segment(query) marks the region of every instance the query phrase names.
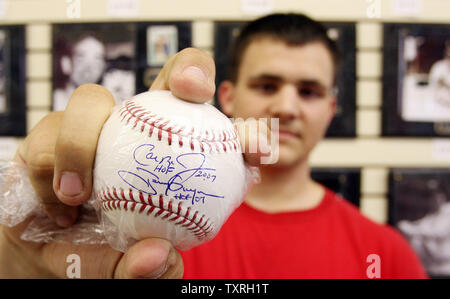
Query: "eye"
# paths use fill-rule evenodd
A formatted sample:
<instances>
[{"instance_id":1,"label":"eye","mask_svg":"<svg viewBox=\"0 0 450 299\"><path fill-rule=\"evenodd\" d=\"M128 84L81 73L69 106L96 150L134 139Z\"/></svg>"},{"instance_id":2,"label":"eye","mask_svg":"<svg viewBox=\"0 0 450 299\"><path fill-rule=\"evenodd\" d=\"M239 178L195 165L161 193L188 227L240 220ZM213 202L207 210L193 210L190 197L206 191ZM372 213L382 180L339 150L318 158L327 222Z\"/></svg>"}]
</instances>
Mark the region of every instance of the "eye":
<instances>
[{"instance_id":1,"label":"eye","mask_svg":"<svg viewBox=\"0 0 450 299\"><path fill-rule=\"evenodd\" d=\"M322 91L317 88L305 86L298 88L299 97L300 96L306 99L316 99L324 97L324 95L323 91Z\"/></svg>"},{"instance_id":2,"label":"eye","mask_svg":"<svg viewBox=\"0 0 450 299\"><path fill-rule=\"evenodd\" d=\"M261 82L257 83L251 84L251 88L261 93L266 95L270 95L276 93L278 89L278 85L276 83L268 82Z\"/></svg>"}]
</instances>

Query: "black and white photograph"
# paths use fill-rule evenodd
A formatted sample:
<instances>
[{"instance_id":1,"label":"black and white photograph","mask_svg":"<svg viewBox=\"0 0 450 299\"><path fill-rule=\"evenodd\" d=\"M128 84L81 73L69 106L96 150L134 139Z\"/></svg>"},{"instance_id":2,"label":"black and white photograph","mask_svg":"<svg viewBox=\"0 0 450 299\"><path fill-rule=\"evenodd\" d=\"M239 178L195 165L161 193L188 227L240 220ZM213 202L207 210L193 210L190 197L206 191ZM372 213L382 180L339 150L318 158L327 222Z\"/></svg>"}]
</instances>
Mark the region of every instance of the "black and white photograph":
<instances>
[{"instance_id":1,"label":"black and white photograph","mask_svg":"<svg viewBox=\"0 0 450 299\"><path fill-rule=\"evenodd\" d=\"M392 169L389 176L390 196L390 201L389 222L397 228L409 241L411 245L420 258L430 277L443 277L450 278L450 171L447 169Z\"/></svg>"},{"instance_id":2,"label":"black and white photograph","mask_svg":"<svg viewBox=\"0 0 450 299\"><path fill-rule=\"evenodd\" d=\"M403 49L403 59L401 62L405 71L402 82L402 88L403 92L401 100L402 106L402 118L406 121L431 122L442 121L450 121L450 32L447 40L440 37L413 35L407 35L402 37Z\"/></svg>"},{"instance_id":3,"label":"black and white photograph","mask_svg":"<svg viewBox=\"0 0 450 299\"><path fill-rule=\"evenodd\" d=\"M0 30L0 114L5 113L7 108L6 101L5 85L6 81L5 66L6 68L5 54L6 56L5 46L7 35L6 31L4 30Z\"/></svg>"},{"instance_id":4,"label":"black and white photograph","mask_svg":"<svg viewBox=\"0 0 450 299\"><path fill-rule=\"evenodd\" d=\"M53 24L53 110L64 110L73 91L79 86L86 83L94 83L102 85L108 89L113 95L117 104L121 103L135 95L136 87L136 80L135 71L136 67L135 34L135 25L131 23L99 23L95 24Z\"/></svg>"},{"instance_id":5,"label":"black and white photograph","mask_svg":"<svg viewBox=\"0 0 450 299\"><path fill-rule=\"evenodd\" d=\"M326 137L351 138L356 136L356 120L355 116L356 106L356 49L355 24L348 22L323 22L327 29L328 36L337 43L341 56L341 66L337 78L334 91L338 100L336 109L336 113L326 134ZM228 78L228 63L227 58L234 39L239 34L240 30L246 23L244 22L215 22L214 45L214 56L216 64L216 86ZM216 98L215 104L220 110L220 105Z\"/></svg>"},{"instance_id":6,"label":"black and white photograph","mask_svg":"<svg viewBox=\"0 0 450 299\"><path fill-rule=\"evenodd\" d=\"M180 22L146 22L136 23L137 29L137 37L136 56L137 60L136 85L136 93L140 93L148 90L162 68L169 58L181 50L192 46L192 35L191 22L178 21Z\"/></svg>"},{"instance_id":7,"label":"black and white photograph","mask_svg":"<svg viewBox=\"0 0 450 299\"><path fill-rule=\"evenodd\" d=\"M343 198L349 201L358 208L360 205L360 192L361 170L358 168L312 168L311 175L312 179L325 186L330 189Z\"/></svg>"},{"instance_id":8,"label":"black and white photograph","mask_svg":"<svg viewBox=\"0 0 450 299\"><path fill-rule=\"evenodd\" d=\"M25 87L26 77L25 73L26 69L25 64L25 31L24 26L18 25L12 26L0 26L0 125L0 136L23 136L26 132L26 102Z\"/></svg>"},{"instance_id":9,"label":"black and white photograph","mask_svg":"<svg viewBox=\"0 0 450 299\"><path fill-rule=\"evenodd\" d=\"M420 24L386 24L384 31L384 43L383 124L384 135L405 136L450 136L448 125L450 121L450 25Z\"/></svg>"}]
</instances>

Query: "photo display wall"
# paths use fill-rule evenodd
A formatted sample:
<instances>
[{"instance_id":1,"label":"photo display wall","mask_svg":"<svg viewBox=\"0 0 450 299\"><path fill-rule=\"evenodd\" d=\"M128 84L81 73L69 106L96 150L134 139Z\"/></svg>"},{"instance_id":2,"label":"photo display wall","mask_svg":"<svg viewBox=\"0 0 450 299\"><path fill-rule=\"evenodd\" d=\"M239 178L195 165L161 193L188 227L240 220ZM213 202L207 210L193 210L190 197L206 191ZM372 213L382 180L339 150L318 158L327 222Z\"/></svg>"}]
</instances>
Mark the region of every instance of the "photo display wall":
<instances>
[{"instance_id":1,"label":"photo display wall","mask_svg":"<svg viewBox=\"0 0 450 299\"><path fill-rule=\"evenodd\" d=\"M148 90L164 64L170 57L179 51L191 45L191 22L149 22L145 23L93 23L71 24L53 24L53 110L64 110L74 90L79 86L86 83L94 83L102 85L112 93L117 104L122 102L141 92Z\"/></svg>"},{"instance_id":2,"label":"photo display wall","mask_svg":"<svg viewBox=\"0 0 450 299\"><path fill-rule=\"evenodd\" d=\"M192 46L192 34L190 22L160 22L156 23L137 23L137 75L138 79L136 87L138 93L147 91L159 73L167 59L181 50Z\"/></svg>"},{"instance_id":3,"label":"photo display wall","mask_svg":"<svg viewBox=\"0 0 450 299\"><path fill-rule=\"evenodd\" d=\"M0 26L0 125L0 136L24 136L26 133L26 90L25 86L26 80L25 69L25 31L24 26Z\"/></svg>"},{"instance_id":4,"label":"photo display wall","mask_svg":"<svg viewBox=\"0 0 450 299\"><path fill-rule=\"evenodd\" d=\"M410 244L420 258L424 266L430 277L441 277L450 278L450 170L446 169L391 169L389 175L389 223L395 227L409 240Z\"/></svg>"},{"instance_id":5,"label":"photo display wall","mask_svg":"<svg viewBox=\"0 0 450 299\"><path fill-rule=\"evenodd\" d=\"M339 72L337 76L336 89L338 102L336 114L326 134L326 137L356 137L356 120L355 116L356 106L356 64L355 60L356 54L355 23L338 23L322 22L328 29L328 36L337 43L341 53L342 64ZM235 37L239 35L240 29L247 23L243 22L215 22L214 45L214 57L216 64L216 88L224 80L228 78L228 61L229 51ZM216 97L215 102L216 107L220 109L220 105Z\"/></svg>"},{"instance_id":6,"label":"photo display wall","mask_svg":"<svg viewBox=\"0 0 450 299\"><path fill-rule=\"evenodd\" d=\"M450 137L450 24L384 24L383 73L383 136L389 136Z\"/></svg>"}]
</instances>

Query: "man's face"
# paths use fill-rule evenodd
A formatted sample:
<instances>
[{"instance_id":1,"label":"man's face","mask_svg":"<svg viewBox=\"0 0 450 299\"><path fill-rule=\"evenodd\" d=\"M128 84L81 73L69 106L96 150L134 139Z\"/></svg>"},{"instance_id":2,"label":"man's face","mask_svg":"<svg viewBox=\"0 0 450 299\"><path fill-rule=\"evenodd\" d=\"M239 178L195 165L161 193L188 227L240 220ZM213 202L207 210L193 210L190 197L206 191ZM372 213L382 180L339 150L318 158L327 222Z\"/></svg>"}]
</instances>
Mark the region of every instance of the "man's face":
<instances>
[{"instance_id":1,"label":"man's face","mask_svg":"<svg viewBox=\"0 0 450 299\"><path fill-rule=\"evenodd\" d=\"M88 83L97 83L100 79L102 75L105 68L105 49L103 44L96 39L92 37L88 37L80 41L74 48L74 52L72 62L73 68L71 76L71 80L77 85Z\"/></svg>"},{"instance_id":2,"label":"man's face","mask_svg":"<svg viewBox=\"0 0 450 299\"><path fill-rule=\"evenodd\" d=\"M309 153L318 142L322 139L335 112L336 100L332 93L334 70L332 58L328 50L323 44L316 42L307 44L303 46L288 46L284 42L269 38L263 38L254 41L248 46L242 59L236 84L232 88L233 99L230 110L234 118L279 118L279 159L276 166L287 167L292 166L301 160L306 159Z\"/></svg>"}]
</instances>

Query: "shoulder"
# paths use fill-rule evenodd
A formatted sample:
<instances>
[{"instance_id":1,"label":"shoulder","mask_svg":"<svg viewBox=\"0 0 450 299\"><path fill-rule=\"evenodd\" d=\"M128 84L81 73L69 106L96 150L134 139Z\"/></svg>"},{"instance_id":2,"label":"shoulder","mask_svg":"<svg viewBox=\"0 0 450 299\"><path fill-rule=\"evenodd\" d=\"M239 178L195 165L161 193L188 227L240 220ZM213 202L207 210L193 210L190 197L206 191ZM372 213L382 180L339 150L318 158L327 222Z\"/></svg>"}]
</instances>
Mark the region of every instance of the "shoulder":
<instances>
[{"instance_id":1,"label":"shoulder","mask_svg":"<svg viewBox=\"0 0 450 299\"><path fill-rule=\"evenodd\" d=\"M335 213L341 218L342 222L353 228L354 231L378 243L385 243L392 244L392 242L406 243L406 241L398 231L389 225L376 222L363 214L358 207L357 207L332 191L329 191L331 196L333 196Z\"/></svg>"},{"instance_id":2,"label":"shoulder","mask_svg":"<svg viewBox=\"0 0 450 299\"><path fill-rule=\"evenodd\" d=\"M439 75L444 74L448 72L448 64L446 61L442 60L436 62L431 66L430 73L431 76L435 75Z\"/></svg>"},{"instance_id":3,"label":"shoulder","mask_svg":"<svg viewBox=\"0 0 450 299\"><path fill-rule=\"evenodd\" d=\"M390 225L375 222L360 212L358 208L338 195L331 193L335 195L334 204L335 214L337 214L341 223L345 226L345 229L349 235L350 241L359 246L361 253L367 256L374 254L379 256L384 269L384 277L415 277L420 278L427 277L418 257L408 242L401 233Z\"/></svg>"}]
</instances>

